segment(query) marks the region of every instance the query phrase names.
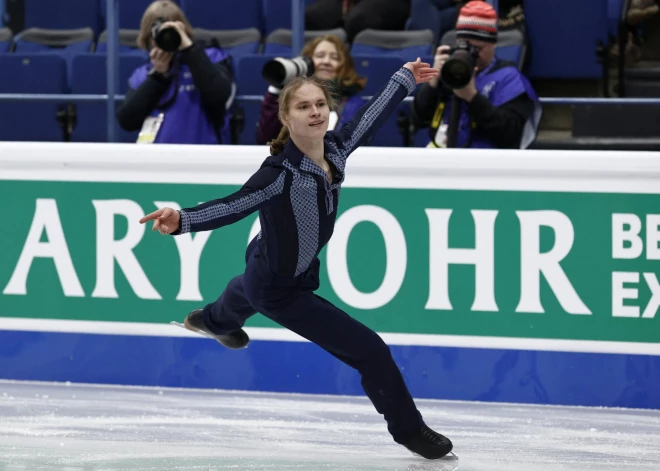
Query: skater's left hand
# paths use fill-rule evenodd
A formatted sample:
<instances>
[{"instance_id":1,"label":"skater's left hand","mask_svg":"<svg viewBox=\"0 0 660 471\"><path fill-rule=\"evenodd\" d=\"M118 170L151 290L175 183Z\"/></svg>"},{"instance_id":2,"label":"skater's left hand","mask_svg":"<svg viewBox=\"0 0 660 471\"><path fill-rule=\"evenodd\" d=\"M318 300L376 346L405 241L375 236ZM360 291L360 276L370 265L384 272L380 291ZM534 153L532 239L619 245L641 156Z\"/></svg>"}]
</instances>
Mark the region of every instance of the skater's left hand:
<instances>
[{"instance_id":1,"label":"skater's left hand","mask_svg":"<svg viewBox=\"0 0 660 471\"><path fill-rule=\"evenodd\" d=\"M407 68L414 74L415 80L417 84L428 82L434 78L439 76L439 70L431 67L429 63L421 62L419 56L415 62L410 62L406 63L403 67Z\"/></svg>"},{"instance_id":2,"label":"skater's left hand","mask_svg":"<svg viewBox=\"0 0 660 471\"><path fill-rule=\"evenodd\" d=\"M151 220L154 220L152 231L158 230L161 234L166 235L174 232L179 229L180 221L180 215L178 211L167 206L166 208L162 208L147 215L140 219L140 223L143 224Z\"/></svg>"}]
</instances>

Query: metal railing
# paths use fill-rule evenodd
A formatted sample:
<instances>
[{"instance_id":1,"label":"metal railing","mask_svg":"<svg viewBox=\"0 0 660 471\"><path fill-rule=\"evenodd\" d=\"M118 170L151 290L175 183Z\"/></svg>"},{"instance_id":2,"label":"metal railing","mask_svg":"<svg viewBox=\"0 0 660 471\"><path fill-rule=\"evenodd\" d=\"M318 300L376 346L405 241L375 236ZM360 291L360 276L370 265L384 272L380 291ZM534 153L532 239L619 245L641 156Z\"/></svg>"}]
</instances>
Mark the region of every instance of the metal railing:
<instances>
[{"instance_id":1,"label":"metal railing","mask_svg":"<svg viewBox=\"0 0 660 471\"><path fill-rule=\"evenodd\" d=\"M119 5L118 0L107 0L106 7L107 52L106 56L107 70L107 93L94 95L86 94L26 94L22 93L10 94L0 94L0 101L23 101L57 103L76 103L105 102L107 106L107 136L108 142L116 142L117 130L117 121L115 116L116 102L124 100L125 96L117 94L119 82L119 27L118 23L119 13ZM559 97L540 98L541 104L564 105L615 105L619 104L636 105L660 105L660 99L650 98L581 98ZM304 43L304 18L305 0L292 0L292 49L296 54L302 50ZM238 102L259 102L263 99L263 95L239 95L234 99ZM4 16L5 0L0 0L0 15ZM413 97L408 97L403 101L411 101ZM365 100L371 98L367 96Z\"/></svg>"},{"instance_id":2,"label":"metal railing","mask_svg":"<svg viewBox=\"0 0 660 471\"><path fill-rule=\"evenodd\" d=\"M660 105L660 98L583 98L561 97L542 97L538 99L542 104L565 105ZM110 95L106 94L6 94L0 93L0 101L27 101L52 103L75 102L103 102L107 101ZM235 100L239 102L261 102L265 96L261 95L236 95ZM124 101L125 95L114 95L115 101ZM413 101L414 97L409 96L402 101L409 102ZM369 100L372 96L363 96L364 101Z\"/></svg>"}]
</instances>

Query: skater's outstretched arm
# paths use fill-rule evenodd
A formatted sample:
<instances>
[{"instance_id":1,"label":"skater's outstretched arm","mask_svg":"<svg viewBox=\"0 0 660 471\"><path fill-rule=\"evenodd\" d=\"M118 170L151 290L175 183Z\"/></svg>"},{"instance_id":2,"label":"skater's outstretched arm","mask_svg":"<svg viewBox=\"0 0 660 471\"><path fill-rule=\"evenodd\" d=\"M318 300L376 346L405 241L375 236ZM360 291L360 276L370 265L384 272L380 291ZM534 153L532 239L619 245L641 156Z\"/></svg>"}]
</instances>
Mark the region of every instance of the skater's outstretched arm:
<instances>
[{"instance_id":1,"label":"skater's outstretched arm","mask_svg":"<svg viewBox=\"0 0 660 471\"><path fill-rule=\"evenodd\" d=\"M416 62L408 62L390 78L387 84L364 105L359 109L353 118L340 129L332 133L336 144L338 153L345 159L358 147L373 137L380 127L389 117L404 98L414 90L417 84L428 82L439 74L439 70L431 68L430 64L424 63L418 58Z\"/></svg>"},{"instance_id":2,"label":"skater's outstretched arm","mask_svg":"<svg viewBox=\"0 0 660 471\"><path fill-rule=\"evenodd\" d=\"M283 191L286 173L284 169L265 163L243 186L240 190L228 196L177 211L171 208L162 208L142 218L139 222L144 223L150 220L154 220L153 231L157 230L164 234L178 235L190 232L208 231L231 224L240 220L267 204L273 203Z\"/></svg>"}]
</instances>

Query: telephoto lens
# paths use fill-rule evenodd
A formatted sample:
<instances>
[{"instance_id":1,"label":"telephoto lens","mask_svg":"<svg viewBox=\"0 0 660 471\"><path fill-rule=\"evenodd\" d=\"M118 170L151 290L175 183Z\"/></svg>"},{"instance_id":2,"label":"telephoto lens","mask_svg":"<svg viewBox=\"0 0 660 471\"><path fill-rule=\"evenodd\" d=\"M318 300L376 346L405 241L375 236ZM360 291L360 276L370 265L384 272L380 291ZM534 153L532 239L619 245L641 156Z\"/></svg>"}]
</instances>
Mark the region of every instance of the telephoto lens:
<instances>
[{"instance_id":1,"label":"telephoto lens","mask_svg":"<svg viewBox=\"0 0 660 471\"><path fill-rule=\"evenodd\" d=\"M165 21L163 19L159 19L152 24L151 33L152 38L157 47L167 52L175 52L179 49L181 42L181 37L177 29L172 26L162 27L162 25Z\"/></svg>"},{"instance_id":2,"label":"telephoto lens","mask_svg":"<svg viewBox=\"0 0 660 471\"><path fill-rule=\"evenodd\" d=\"M262 76L268 84L277 87L282 87L294 77L303 76L308 77L314 74L314 64L311 58L304 56L300 56L292 59L277 58L267 62L262 69Z\"/></svg>"},{"instance_id":3,"label":"telephoto lens","mask_svg":"<svg viewBox=\"0 0 660 471\"><path fill-rule=\"evenodd\" d=\"M468 85L474 73L479 53L478 49L467 43L460 43L452 48L449 53L450 57L442 67L441 75L441 79L445 85L452 89L461 89Z\"/></svg>"}]
</instances>

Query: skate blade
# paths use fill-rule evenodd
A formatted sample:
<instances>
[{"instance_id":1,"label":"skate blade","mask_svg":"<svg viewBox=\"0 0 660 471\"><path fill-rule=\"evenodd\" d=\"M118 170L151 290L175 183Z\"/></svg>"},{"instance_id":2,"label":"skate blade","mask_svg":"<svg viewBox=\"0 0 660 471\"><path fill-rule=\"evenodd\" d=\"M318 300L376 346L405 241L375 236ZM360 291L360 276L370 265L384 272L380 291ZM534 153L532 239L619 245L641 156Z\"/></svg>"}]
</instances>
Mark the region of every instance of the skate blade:
<instances>
[{"instance_id":1,"label":"skate blade","mask_svg":"<svg viewBox=\"0 0 660 471\"><path fill-rule=\"evenodd\" d=\"M182 323L174 321L171 321L170 324L177 326L186 330L190 332L193 332L199 334L203 336L211 339L216 340L218 339L216 339L205 332L199 330L195 330L189 329Z\"/></svg>"},{"instance_id":2,"label":"skate blade","mask_svg":"<svg viewBox=\"0 0 660 471\"><path fill-rule=\"evenodd\" d=\"M425 460L423 464L414 464L407 468L406 471L424 471L428 470L439 471L456 471L458 468L458 455L452 451L451 451L444 456L435 460L427 460L422 456L416 453L410 452L415 457Z\"/></svg>"}]
</instances>

